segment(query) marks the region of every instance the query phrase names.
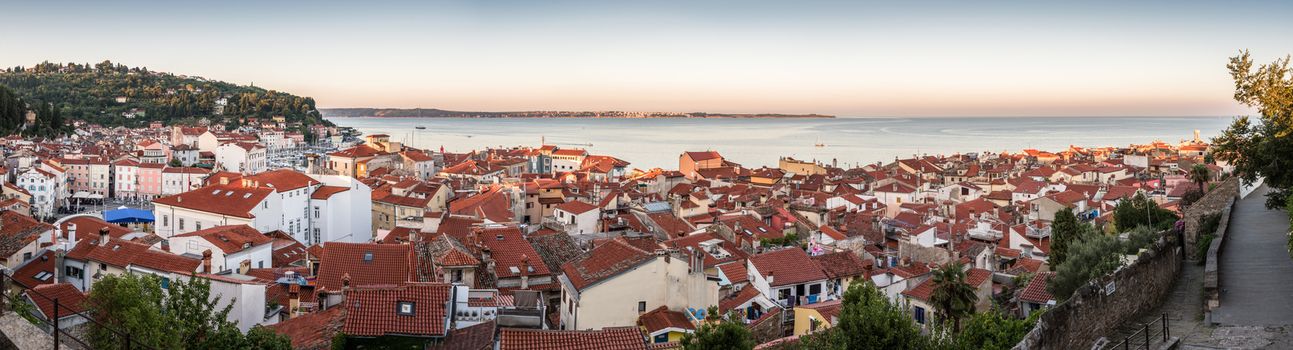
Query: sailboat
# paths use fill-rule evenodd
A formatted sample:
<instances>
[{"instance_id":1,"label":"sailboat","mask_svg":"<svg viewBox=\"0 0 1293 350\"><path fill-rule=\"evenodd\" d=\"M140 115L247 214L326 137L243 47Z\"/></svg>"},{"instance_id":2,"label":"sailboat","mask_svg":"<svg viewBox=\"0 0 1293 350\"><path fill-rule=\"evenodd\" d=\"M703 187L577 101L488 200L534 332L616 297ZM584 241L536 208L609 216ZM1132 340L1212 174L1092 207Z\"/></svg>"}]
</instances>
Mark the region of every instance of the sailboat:
<instances>
[{"instance_id":1,"label":"sailboat","mask_svg":"<svg viewBox=\"0 0 1293 350\"><path fill-rule=\"evenodd\" d=\"M421 130L425 130L427 128L424 126L415 126L415 129Z\"/></svg>"},{"instance_id":2,"label":"sailboat","mask_svg":"<svg viewBox=\"0 0 1293 350\"><path fill-rule=\"evenodd\" d=\"M815 147L820 148L822 148L826 146L825 144L820 141L820 137L818 137L816 144L815 142Z\"/></svg>"}]
</instances>

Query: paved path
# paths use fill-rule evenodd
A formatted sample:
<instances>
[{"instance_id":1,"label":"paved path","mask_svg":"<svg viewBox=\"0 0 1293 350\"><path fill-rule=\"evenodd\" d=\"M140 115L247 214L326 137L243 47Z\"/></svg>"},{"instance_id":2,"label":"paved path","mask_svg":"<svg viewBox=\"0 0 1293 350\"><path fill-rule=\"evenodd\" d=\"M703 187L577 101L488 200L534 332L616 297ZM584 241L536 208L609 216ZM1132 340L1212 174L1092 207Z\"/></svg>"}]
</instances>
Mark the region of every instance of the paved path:
<instances>
[{"instance_id":1,"label":"paved path","mask_svg":"<svg viewBox=\"0 0 1293 350\"><path fill-rule=\"evenodd\" d=\"M1220 307L1212 312L1213 321L1222 326L1274 326L1293 325L1293 260L1287 250L1289 219L1286 213L1280 210L1268 210L1264 207L1266 187L1262 186L1243 199L1237 201L1233 210L1220 261Z\"/></svg>"}]
</instances>

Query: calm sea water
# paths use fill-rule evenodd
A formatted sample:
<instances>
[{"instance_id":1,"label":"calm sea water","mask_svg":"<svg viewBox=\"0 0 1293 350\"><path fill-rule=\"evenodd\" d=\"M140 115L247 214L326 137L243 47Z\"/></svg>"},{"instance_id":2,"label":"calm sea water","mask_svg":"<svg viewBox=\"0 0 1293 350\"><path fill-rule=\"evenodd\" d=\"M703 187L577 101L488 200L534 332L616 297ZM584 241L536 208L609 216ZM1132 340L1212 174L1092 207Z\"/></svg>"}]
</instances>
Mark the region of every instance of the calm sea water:
<instances>
[{"instance_id":1,"label":"calm sea water","mask_svg":"<svg viewBox=\"0 0 1293 350\"><path fill-rule=\"evenodd\" d=\"M1072 117L1060 118L974 117L970 118L846 118L824 119L466 119L444 118L329 118L336 124L355 128L365 134L382 133L416 147L462 152L489 147L539 146L542 140L559 146L587 148L591 153L610 155L632 162L631 167L646 169L651 167L676 168L679 154L684 151L717 150L729 159L750 167L775 166L780 155L806 160L837 161L840 166L891 161L896 157L907 157L917 154L947 154L973 152L1017 152L1023 149L1061 150L1070 146L1121 146L1158 140L1173 142L1191 138L1197 128L1206 139L1215 136L1229 124L1231 117L1147 118L1094 118Z\"/></svg>"}]
</instances>

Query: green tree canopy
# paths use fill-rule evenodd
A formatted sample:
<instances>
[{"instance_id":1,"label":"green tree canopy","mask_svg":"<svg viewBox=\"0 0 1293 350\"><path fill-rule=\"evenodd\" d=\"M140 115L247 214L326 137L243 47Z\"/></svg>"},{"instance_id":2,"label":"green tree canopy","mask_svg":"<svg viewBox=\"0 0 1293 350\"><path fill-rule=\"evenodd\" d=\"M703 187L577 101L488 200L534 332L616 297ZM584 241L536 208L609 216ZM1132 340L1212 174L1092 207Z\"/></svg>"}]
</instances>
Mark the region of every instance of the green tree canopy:
<instances>
[{"instance_id":1,"label":"green tree canopy","mask_svg":"<svg viewBox=\"0 0 1293 350\"><path fill-rule=\"evenodd\" d=\"M704 323L693 333L685 334L680 342L683 348L687 350L750 350L756 345L751 332L739 321L730 316L717 323ZM715 307L709 310L717 311Z\"/></svg>"},{"instance_id":2,"label":"green tree canopy","mask_svg":"<svg viewBox=\"0 0 1293 350\"><path fill-rule=\"evenodd\" d=\"M961 263L953 262L933 271L932 281L934 289L930 297L932 304L936 307L940 322L952 322L952 331L959 331L961 319L966 316L974 313L977 296L975 289L966 280L966 274Z\"/></svg>"},{"instance_id":3,"label":"green tree canopy","mask_svg":"<svg viewBox=\"0 0 1293 350\"><path fill-rule=\"evenodd\" d=\"M187 281L169 281L169 288L163 291L164 279L148 274L108 275L95 283L86 301L90 316L104 325L92 322L89 340L96 349L127 349L126 338L113 330L129 335L133 344L143 344L160 349L290 349L290 342L284 337L262 329L243 335L235 324L226 319L235 299L223 308L217 307L218 299L212 297L208 280L194 277Z\"/></svg>"},{"instance_id":4,"label":"green tree canopy","mask_svg":"<svg viewBox=\"0 0 1293 350\"><path fill-rule=\"evenodd\" d=\"M801 347L807 349L927 349L933 347L933 342L922 335L920 330L904 307L891 302L885 294L869 282L855 279L850 285L844 295L838 323L824 332L801 338Z\"/></svg>"},{"instance_id":5,"label":"green tree canopy","mask_svg":"<svg viewBox=\"0 0 1293 350\"><path fill-rule=\"evenodd\" d=\"M1271 190L1267 194L1266 205L1271 208L1283 206L1293 185L1293 76L1289 69L1290 58L1286 57L1254 68L1254 63L1247 51L1242 51L1239 55L1231 58L1227 67L1235 83L1234 99L1245 105L1257 108L1260 113L1256 121L1246 116L1236 118L1227 130L1213 140L1215 158L1230 162L1235 168L1236 175L1250 183L1261 177Z\"/></svg>"},{"instance_id":6,"label":"green tree canopy","mask_svg":"<svg viewBox=\"0 0 1293 350\"><path fill-rule=\"evenodd\" d=\"M1147 226L1162 229L1169 228L1178 218L1172 211L1162 208L1142 193L1139 193L1134 197L1120 201L1115 208L1114 217L1117 228L1121 233L1140 226Z\"/></svg>"}]
</instances>

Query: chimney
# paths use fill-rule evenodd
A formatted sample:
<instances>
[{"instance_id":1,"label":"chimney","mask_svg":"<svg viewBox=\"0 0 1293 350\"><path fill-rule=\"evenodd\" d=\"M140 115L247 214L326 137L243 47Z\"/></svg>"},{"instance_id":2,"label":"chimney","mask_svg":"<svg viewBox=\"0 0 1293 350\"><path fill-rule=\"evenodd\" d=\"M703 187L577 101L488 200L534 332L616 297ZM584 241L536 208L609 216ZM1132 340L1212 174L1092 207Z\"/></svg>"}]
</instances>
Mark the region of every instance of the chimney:
<instances>
[{"instance_id":1,"label":"chimney","mask_svg":"<svg viewBox=\"0 0 1293 350\"><path fill-rule=\"evenodd\" d=\"M294 282L289 285L288 290L288 295L289 297L287 314L288 320L294 317L299 309L300 305L300 284ZM290 275L291 271L288 272Z\"/></svg>"},{"instance_id":2,"label":"chimney","mask_svg":"<svg viewBox=\"0 0 1293 350\"><path fill-rule=\"evenodd\" d=\"M528 276L530 267L530 263L527 255L523 253L522 258L522 266L520 267L521 279L521 289L528 289Z\"/></svg>"},{"instance_id":3,"label":"chimney","mask_svg":"<svg viewBox=\"0 0 1293 350\"><path fill-rule=\"evenodd\" d=\"M342 279L342 286L343 292L346 291L350 288L351 280L350 274L348 272L343 274Z\"/></svg>"},{"instance_id":4,"label":"chimney","mask_svg":"<svg viewBox=\"0 0 1293 350\"><path fill-rule=\"evenodd\" d=\"M67 235L68 241L71 245L75 245L77 241L76 236L76 229L77 225L74 223L69 223L68 226Z\"/></svg>"},{"instance_id":5,"label":"chimney","mask_svg":"<svg viewBox=\"0 0 1293 350\"><path fill-rule=\"evenodd\" d=\"M212 261L211 263L212 255L212 250L208 249L202 252L202 273L208 274L213 273L212 268Z\"/></svg>"},{"instance_id":6,"label":"chimney","mask_svg":"<svg viewBox=\"0 0 1293 350\"><path fill-rule=\"evenodd\" d=\"M766 279L769 285L772 285L774 281L774 275L772 271L769 271L766 276Z\"/></svg>"},{"instance_id":7,"label":"chimney","mask_svg":"<svg viewBox=\"0 0 1293 350\"><path fill-rule=\"evenodd\" d=\"M238 272L239 274L243 274L245 275L250 270L251 266L251 261L249 260L243 260L240 264Z\"/></svg>"}]
</instances>

